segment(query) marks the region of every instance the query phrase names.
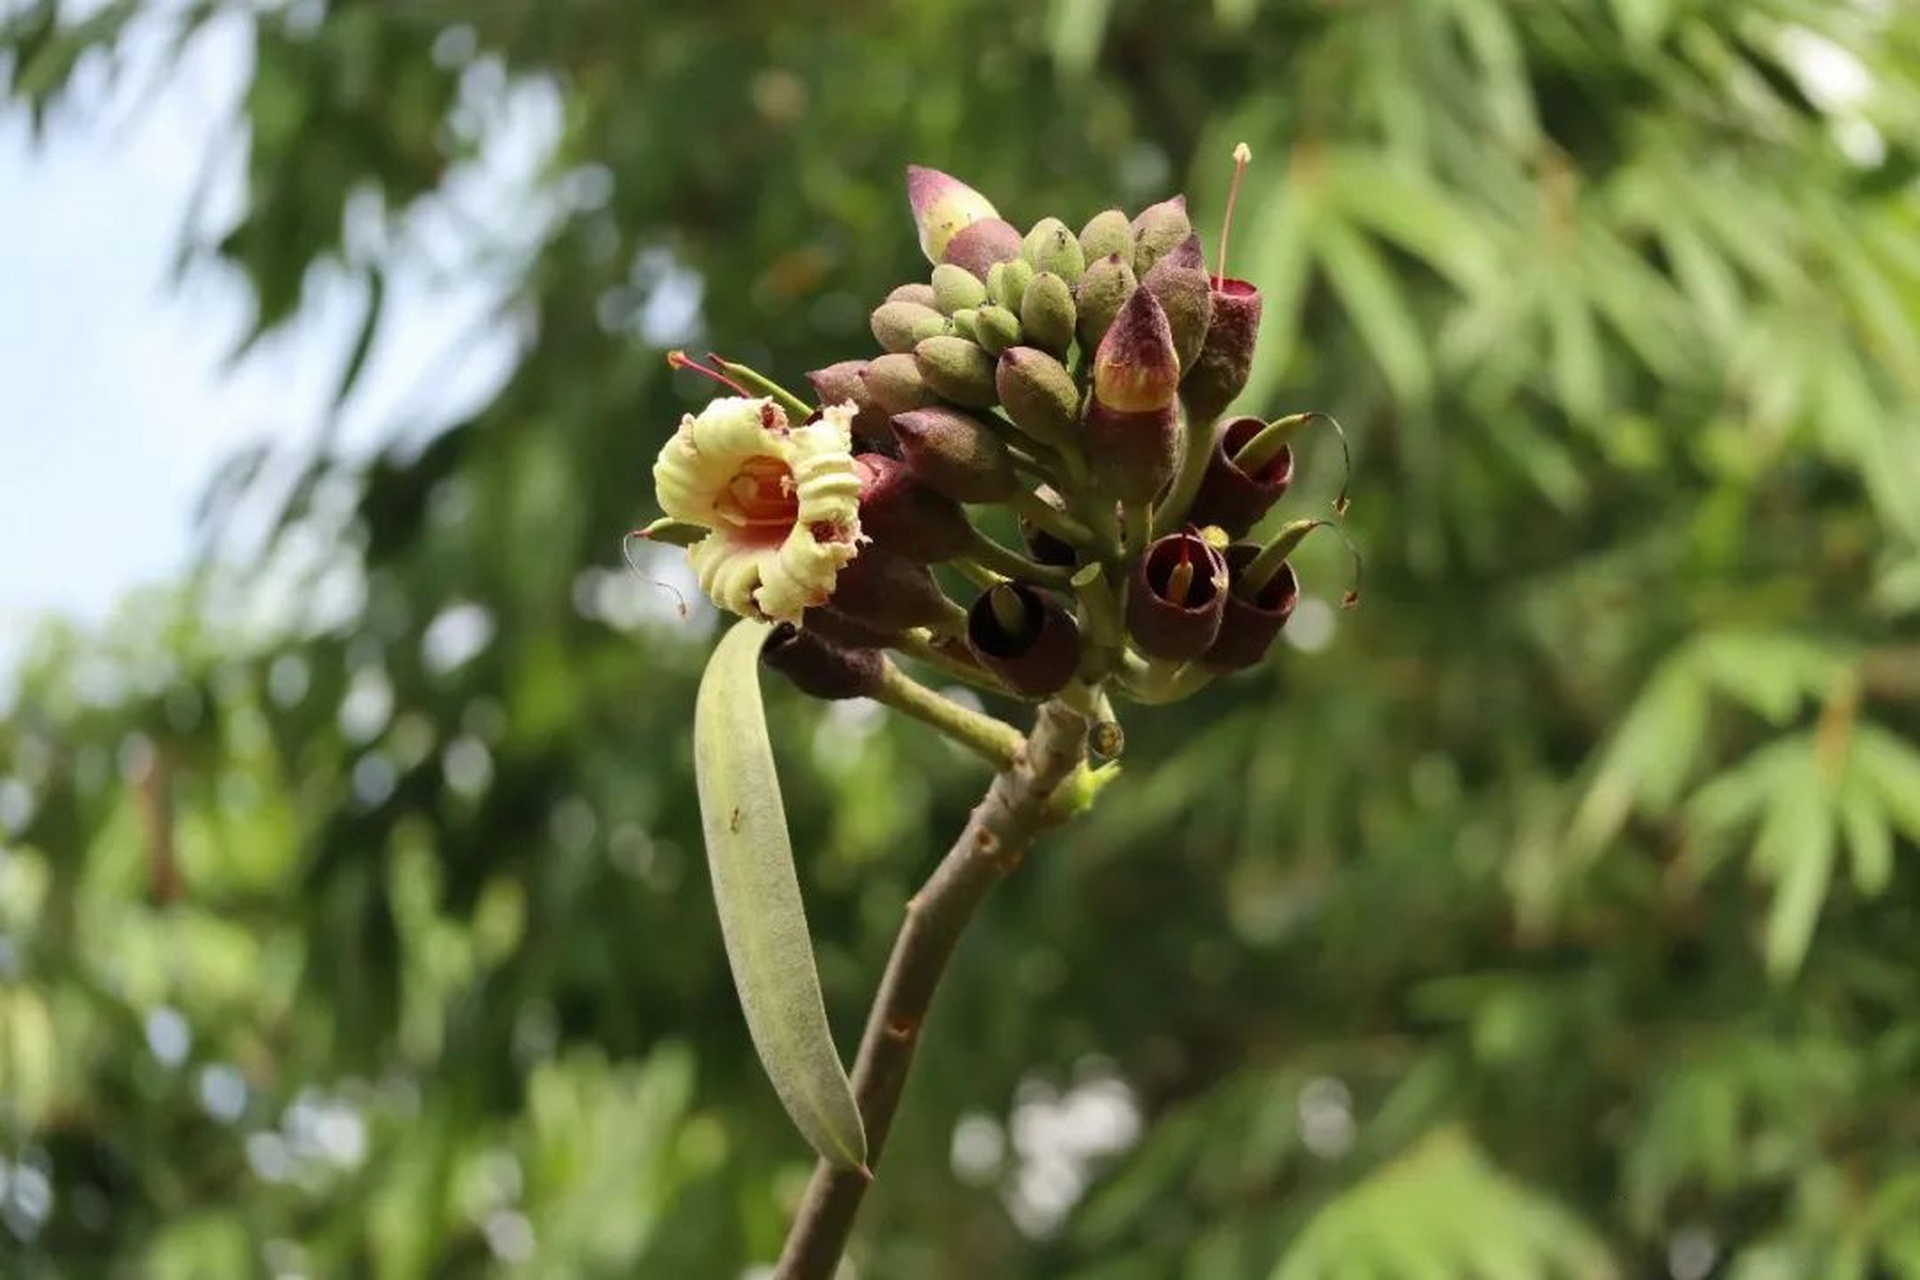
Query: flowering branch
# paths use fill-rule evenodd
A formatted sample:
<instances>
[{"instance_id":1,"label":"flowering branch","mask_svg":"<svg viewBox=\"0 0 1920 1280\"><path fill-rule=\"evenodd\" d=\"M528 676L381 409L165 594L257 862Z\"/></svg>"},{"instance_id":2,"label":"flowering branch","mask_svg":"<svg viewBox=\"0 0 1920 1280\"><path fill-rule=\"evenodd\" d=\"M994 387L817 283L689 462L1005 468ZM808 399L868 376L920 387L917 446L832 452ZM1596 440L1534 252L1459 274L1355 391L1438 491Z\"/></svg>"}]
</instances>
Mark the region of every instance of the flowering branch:
<instances>
[{"instance_id":1,"label":"flowering branch","mask_svg":"<svg viewBox=\"0 0 1920 1280\"><path fill-rule=\"evenodd\" d=\"M918 893L911 898L862 1038L851 1082L866 1131L868 1169L877 1168L936 987L960 936L989 890L1019 863L1046 819L1049 797L1084 759L1088 722L1059 699L1042 705L1033 730L1010 767L997 774L956 841ZM861 1172L820 1161L808 1185L775 1273L779 1280L826 1280L834 1274L870 1180Z\"/></svg>"}]
</instances>

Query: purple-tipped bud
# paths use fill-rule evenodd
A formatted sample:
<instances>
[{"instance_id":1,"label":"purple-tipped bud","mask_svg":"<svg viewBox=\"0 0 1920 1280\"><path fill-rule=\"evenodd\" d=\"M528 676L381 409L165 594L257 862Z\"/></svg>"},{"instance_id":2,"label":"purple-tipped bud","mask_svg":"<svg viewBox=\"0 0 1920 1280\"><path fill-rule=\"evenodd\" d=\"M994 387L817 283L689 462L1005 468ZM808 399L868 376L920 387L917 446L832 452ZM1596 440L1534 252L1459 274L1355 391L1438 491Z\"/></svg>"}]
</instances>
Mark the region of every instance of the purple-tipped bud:
<instances>
[{"instance_id":1,"label":"purple-tipped bud","mask_svg":"<svg viewBox=\"0 0 1920 1280\"><path fill-rule=\"evenodd\" d=\"M1179 448L1179 420L1173 404L1138 413L1126 413L1106 408L1096 399L1090 402L1084 425L1087 457L1092 477L1097 490L1123 503L1138 504L1153 501L1171 480L1177 467Z\"/></svg>"},{"instance_id":2,"label":"purple-tipped bud","mask_svg":"<svg viewBox=\"0 0 1920 1280\"><path fill-rule=\"evenodd\" d=\"M963 267L976 276L984 280L994 264L1019 258L1022 244L1022 234L1008 222L996 217L976 221L955 234L944 251L943 261Z\"/></svg>"},{"instance_id":3,"label":"purple-tipped bud","mask_svg":"<svg viewBox=\"0 0 1920 1280\"><path fill-rule=\"evenodd\" d=\"M1130 267L1134 254L1135 242L1133 230L1125 213L1114 207L1097 214L1083 227L1078 238L1085 262L1090 265L1097 260L1118 254Z\"/></svg>"},{"instance_id":4,"label":"purple-tipped bud","mask_svg":"<svg viewBox=\"0 0 1920 1280\"><path fill-rule=\"evenodd\" d=\"M922 626L949 629L957 624L960 610L947 598L928 570L903 556L869 544L838 573L830 602L833 610L856 623L881 633L895 633Z\"/></svg>"},{"instance_id":5,"label":"purple-tipped bud","mask_svg":"<svg viewBox=\"0 0 1920 1280\"><path fill-rule=\"evenodd\" d=\"M870 328L876 340L888 352L910 352L922 338L948 333L948 319L933 307L905 301L890 301L882 304L870 314Z\"/></svg>"},{"instance_id":6,"label":"purple-tipped bud","mask_svg":"<svg viewBox=\"0 0 1920 1280\"><path fill-rule=\"evenodd\" d=\"M1299 583L1290 566L1283 564L1267 581L1254 588L1242 577L1262 549L1252 544L1235 543L1222 553L1228 568L1229 584L1217 638L1201 659L1205 666L1216 671L1234 671L1251 667L1263 660L1298 602Z\"/></svg>"},{"instance_id":7,"label":"purple-tipped bud","mask_svg":"<svg viewBox=\"0 0 1920 1280\"><path fill-rule=\"evenodd\" d=\"M1263 309L1260 291L1246 281L1216 277L1211 293L1211 318L1200 352L1182 380L1181 396L1191 421L1208 422L1219 416L1247 384Z\"/></svg>"},{"instance_id":8,"label":"purple-tipped bud","mask_svg":"<svg viewBox=\"0 0 1920 1280\"><path fill-rule=\"evenodd\" d=\"M1135 292L1137 281L1129 262L1118 253L1092 261L1083 275L1075 292L1077 336L1083 349L1089 351L1096 349L1113 321L1130 296Z\"/></svg>"},{"instance_id":9,"label":"purple-tipped bud","mask_svg":"<svg viewBox=\"0 0 1920 1280\"><path fill-rule=\"evenodd\" d=\"M1136 275L1143 276L1163 257L1173 251L1194 232L1187 212L1185 196L1181 194L1157 203L1142 211L1132 222L1135 243L1133 265Z\"/></svg>"},{"instance_id":10,"label":"purple-tipped bud","mask_svg":"<svg viewBox=\"0 0 1920 1280\"><path fill-rule=\"evenodd\" d=\"M959 502L989 503L1007 500L1020 485L1006 446L984 422L956 409L934 406L895 416L893 422L903 461L916 479Z\"/></svg>"},{"instance_id":11,"label":"purple-tipped bud","mask_svg":"<svg viewBox=\"0 0 1920 1280\"><path fill-rule=\"evenodd\" d=\"M1128 632L1137 648L1150 657L1180 662L1201 655L1214 644L1220 627L1228 590L1228 570L1220 552L1204 539L1192 533L1173 533L1150 544L1139 562L1127 600L1126 617Z\"/></svg>"},{"instance_id":12,"label":"purple-tipped bud","mask_svg":"<svg viewBox=\"0 0 1920 1280\"><path fill-rule=\"evenodd\" d=\"M1023 295L1019 312L1024 339L1029 343L1059 356L1064 356L1075 335L1077 315L1073 291L1061 276L1043 271L1030 282Z\"/></svg>"},{"instance_id":13,"label":"purple-tipped bud","mask_svg":"<svg viewBox=\"0 0 1920 1280\"><path fill-rule=\"evenodd\" d=\"M936 297L932 284L921 282L909 282L896 286L887 294L886 302L911 302L937 309Z\"/></svg>"},{"instance_id":14,"label":"purple-tipped bud","mask_svg":"<svg viewBox=\"0 0 1920 1280\"><path fill-rule=\"evenodd\" d=\"M1179 363L1168 318L1152 291L1136 288L1108 329L1095 354L1092 378L1094 399L1107 410L1125 413L1143 413L1172 405L1180 382Z\"/></svg>"},{"instance_id":15,"label":"purple-tipped bud","mask_svg":"<svg viewBox=\"0 0 1920 1280\"><path fill-rule=\"evenodd\" d=\"M999 401L1013 422L1024 434L1044 443L1059 445L1073 440L1080 410L1080 393L1070 373L1055 357L1033 347L1015 346L1003 351L996 365L996 388Z\"/></svg>"},{"instance_id":16,"label":"purple-tipped bud","mask_svg":"<svg viewBox=\"0 0 1920 1280\"><path fill-rule=\"evenodd\" d=\"M1019 529L1022 540L1031 558L1040 564L1058 566L1074 566L1078 561L1075 547L1022 516L1019 520ZM1065 502L1052 487L1042 485L1035 492L1037 497L1055 510L1065 512Z\"/></svg>"},{"instance_id":17,"label":"purple-tipped bud","mask_svg":"<svg viewBox=\"0 0 1920 1280\"><path fill-rule=\"evenodd\" d=\"M978 343L959 336L937 336L924 339L916 345L913 356L923 380L938 396L959 405L976 408L989 408L996 403L997 395L994 383L995 358Z\"/></svg>"},{"instance_id":18,"label":"purple-tipped bud","mask_svg":"<svg viewBox=\"0 0 1920 1280\"><path fill-rule=\"evenodd\" d=\"M1155 295L1167 317L1182 372L1192 368L1203 345L1210 323L1212 308L1211 280L1200 264L1198 235L1190 235L1183 244L1159 260L1140 280L1141 289Z\"/></svg>"},{"instance_id":19,"label":"purple-tipped bud","mask_svg":"<svg viewBox=\"0 0 1920 1280\"><path fill-rule=\"evenodd\" d=\"M930 405L937 399L922 377L914 355L894 353L882 356L870 361L859 374L867 401L888 417ZM893 439L890 422L887 428L887 440Z\"/></svg>"},{"instance_id":20,"label":"purple-tipped bud","mask_svg":"<svg viewBox=\"0 0 1920 1280\"><path fill-rule=\"evenodd\" d=\"M918 166L909 166L907 172L907 192L922 251L930 262L942 263L953 239L965 228L982 220L998 218L997 210L982 194L944 172Z\"/></svg>"},{"instance_id":21,"label":"purple-tipped bud","mask_svg":"<svg viewBox=\"0 0 1920 1280\"><path fill-rule=\"evenodd\" d=\"M850 428L858 442L888 450L893 449L893 438L889 412L876 403L865 377L870 362L862 360L850 360L836 363L805 375L813 387L819 403L824 406L852 402L858 410Z\"/></svg>"},{"instance_id":22,"label":"purple-tipped bud","mask_svg":"<svg viewBox=\"0 0 1920 1280\"><path fill-rule=\"evenodd\" d=\"M1240 450L1267 426L1257 417L1239 416L1222 423L1216 431L1214 447L1188 517L1196 525L1217 525L1233 537L1239 537L1264 516L1287 490L1293 478L1294 458L1290 446L1282 444L1277 452L1249 471L1235 459Z\"/></svg>"},{"instance_id":23,"label":"purple-tipped bud","mask_svg":"<svg viewBox=\"0 0 1920 1280\"><path fill-rule=\"evenodd\" d=\"M983 667L992 672L1016 692L1029 697L1045 697L1065 686L1076 674L1081 658L1081 641L1074 620L1058 604L1024 584L1005 583L990 588L975 601L967 616L968 646Z\"/></svg>"},{"instance_id":24,"label":"purple-tipped bud","mask_svg":"<svg viewBox=\"0 0 1920 1280\"><path fill-rule=\"evenodd\" d=\"M916 480L905 464L882 455L864 454L855 457L856 471L861 475L860 522L862 532L872 539L872 544L920 563L939 563L960 555L972 544L972 529L960 505L951 498Z\"/></svg>"},{"instance_id":25,"label":"purple-tipped bud","mask_svg":"<svg viewBox=\"0 0 1920 1280\"><path fill-rule=\"evenodd\" d=\"M836 700L875 695L881 686L887 659L872 648L846 648L811 631L783 623L776 625L762 646L761 659L767 666L782 673L803 692L819 699Z\"/></svg>"}]
</instances>

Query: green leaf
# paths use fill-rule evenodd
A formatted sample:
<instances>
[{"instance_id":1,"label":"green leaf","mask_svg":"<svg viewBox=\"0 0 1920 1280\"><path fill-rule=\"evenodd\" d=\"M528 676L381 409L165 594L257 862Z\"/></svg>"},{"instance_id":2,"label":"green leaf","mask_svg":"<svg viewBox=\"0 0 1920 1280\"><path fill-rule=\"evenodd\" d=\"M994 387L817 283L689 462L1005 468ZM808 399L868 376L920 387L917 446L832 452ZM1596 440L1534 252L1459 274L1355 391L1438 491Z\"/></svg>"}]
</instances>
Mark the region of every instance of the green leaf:
<instances>
[{"instance_id":1,"label":"green leaf","mask_svg":"<svg viewBox=\"0 0 1920 1280\"><path fill-rule=\"evenodd\" d=\"M1795 775L1776 791L1753 854L1757 865L1777 872L1778 882L1764 934L1767 969L1775 979L1785 979L1797 971L1807 952L1831 878L1835 854L1835 826L1824 787L1811 769Z\"/></svg>"},{"instance_id":2,"label":"green leaf","mask_svg":"<svg viewBox=\"0 0 1920 1280\"><path fill-rule=\"evenodd\" d=\"M855 1169L866 1163L866 1139L849 1081L831 1039L808 932L758 682L759 653L768 630L766 624L742 620L721 639L709 661L697 694L694 730L695 770L710 870L728 958L755 1048L783 1106L810 1144L829 1162Z\"/></svg>"}]
</instances>

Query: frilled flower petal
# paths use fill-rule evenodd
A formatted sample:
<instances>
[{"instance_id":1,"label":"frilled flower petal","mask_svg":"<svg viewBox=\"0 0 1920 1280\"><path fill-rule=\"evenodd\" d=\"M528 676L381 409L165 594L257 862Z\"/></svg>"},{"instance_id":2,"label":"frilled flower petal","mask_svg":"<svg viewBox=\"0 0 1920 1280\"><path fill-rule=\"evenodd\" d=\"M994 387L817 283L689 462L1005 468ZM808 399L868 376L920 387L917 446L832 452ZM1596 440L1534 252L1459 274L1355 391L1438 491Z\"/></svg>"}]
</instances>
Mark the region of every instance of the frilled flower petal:
<instances>
[{"instance_id":1,"label":"frilled flower petal","mask_svg":"<svg viewBox=\"0 0 1920 1280\"><path fill-rule=\"evenodd\" d=\"M861 538L858 514L860 479L852 458L850 425L857 408L849 403L828 407L815 419L794 427L774 400L733 397L713 401L698 415L687 415L656 461L654 475L658 501L666 515L711 529L709 535L687 549L702 589L722 608L743 616L798 623L802 612L831 598L838 571L856 556Z\"/></svg>"}]
</instances>

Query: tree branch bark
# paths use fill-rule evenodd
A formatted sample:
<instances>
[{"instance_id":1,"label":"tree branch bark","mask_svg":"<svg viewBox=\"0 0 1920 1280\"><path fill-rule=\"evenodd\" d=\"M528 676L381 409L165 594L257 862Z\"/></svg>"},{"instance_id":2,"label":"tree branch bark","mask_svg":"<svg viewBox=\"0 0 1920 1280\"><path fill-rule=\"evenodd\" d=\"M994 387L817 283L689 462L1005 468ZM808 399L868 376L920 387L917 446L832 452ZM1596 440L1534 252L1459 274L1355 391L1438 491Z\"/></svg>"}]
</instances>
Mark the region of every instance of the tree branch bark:
<instances>
[{"instance_id":1,"label":"tree branch bark","mask_svg":"<svg viewBox=\"0 0 1920 1280\"><path fill-rule=\"evenodd\" d=\"M867 1137L869 1169L878 1165L936 987L959 937L990 888L1018 864L1038 833L1051 794L1084 758L1087 724L1082 715L1057 700L1042 705L1032 731L1008 768L997 774L958 838L917 894L910 901L860 1043L852 1082ZM777 1280L830 1280L843 1252L870 1179L820 1161L805 1192L776 1271Z\"/></svg>"}]
</instances>

